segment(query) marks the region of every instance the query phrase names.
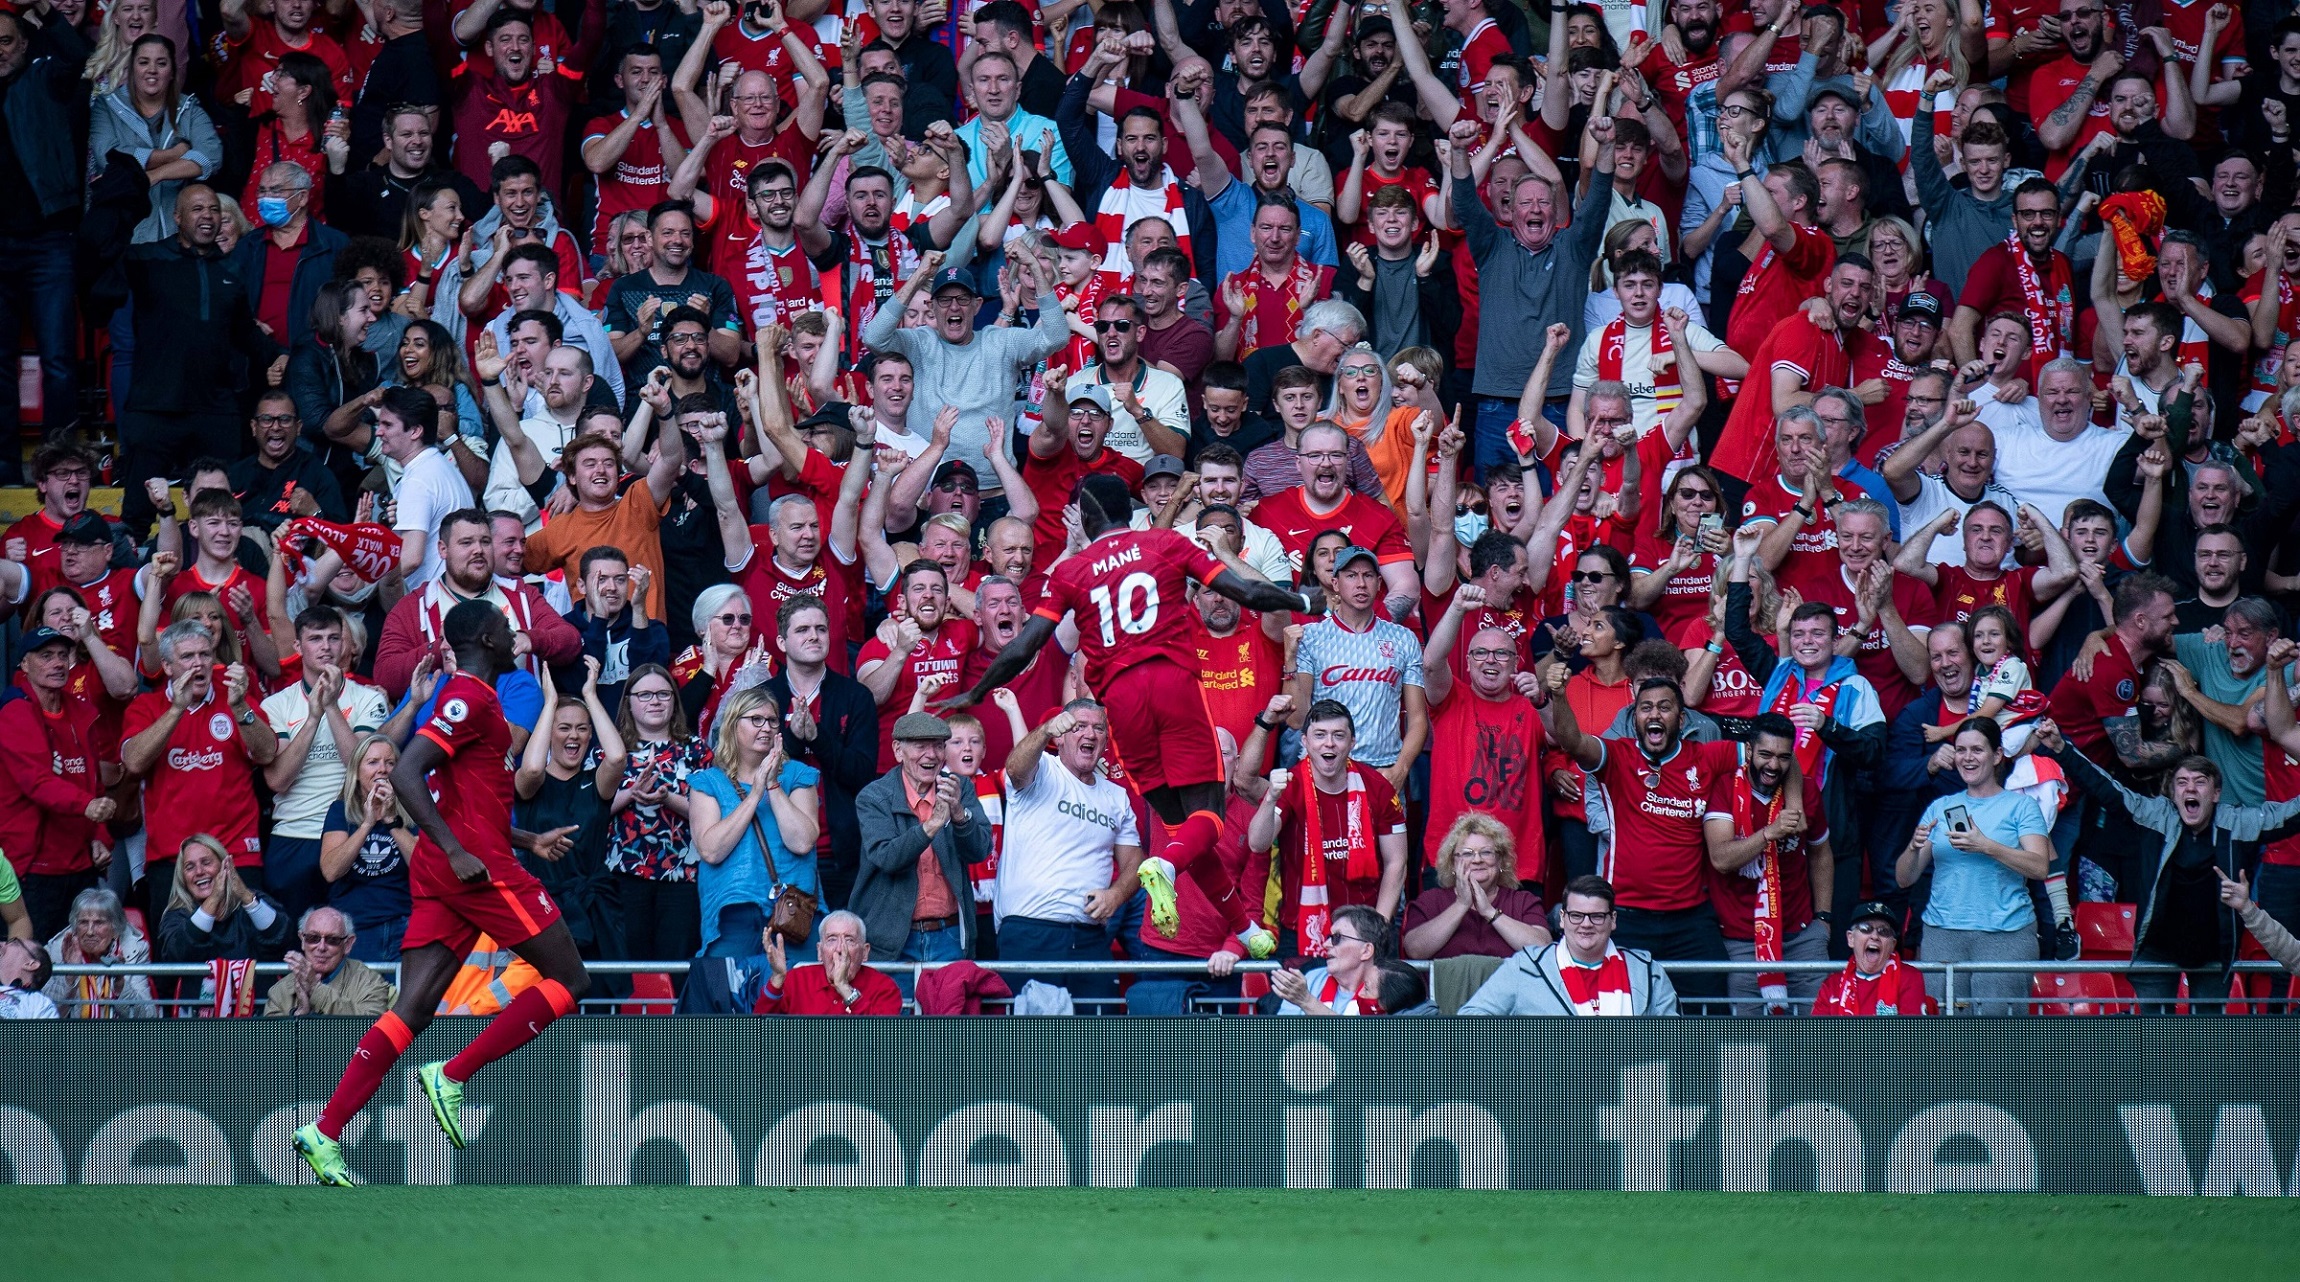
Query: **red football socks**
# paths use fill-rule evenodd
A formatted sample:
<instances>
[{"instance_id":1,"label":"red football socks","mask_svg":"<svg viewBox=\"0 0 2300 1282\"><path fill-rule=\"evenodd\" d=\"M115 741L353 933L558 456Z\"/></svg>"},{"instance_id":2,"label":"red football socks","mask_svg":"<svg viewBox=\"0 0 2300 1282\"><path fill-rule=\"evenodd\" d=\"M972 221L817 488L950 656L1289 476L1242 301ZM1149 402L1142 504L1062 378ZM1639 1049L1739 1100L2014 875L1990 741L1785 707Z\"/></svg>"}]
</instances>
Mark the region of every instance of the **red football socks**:
<instances>
[{"instance_id":1,"label":"red football socks","mask_svg":"<svg viewBox=\"0 0 2300 1282\"><path fill-rule=\"evenodd\" d=\"M1232 879L1222 865L1215 851L1221 832L1221 818L1208 811L1195 811L1173 830L1173 836L1163 855L1174 867L1177 877L1188 874L1223 917L1226 930L1233 934L1246 930L1250 923L1245 906Z\"/></svg>"},{"instance_id":2,"label":"red football socks","mask_svg":"<svg viewBox=\"0 0 2300 1282\"><path fill-rule=\"evenodd\" d=\"M450 1080L464 1083L480 1068L506 1056L533 1040L549 1023L576 1010L575 1001L562 984L546 978L517 995L463 1051L448 1061L442 1071Z\"/></svg>"},{"instance_id":3,"label":"red football socks","mask_svg":"<svg viewBox=\"0 0 2300 1282\"><path fill-rule=\"evenodd\" d=\"M362 1037L335 1090L317 1122L318 1129L330 1139L339 1139L345 1126L375 1094L387 1072L413 1041L413 1034L395 1012L386 1011Z\"/></svg>"}]
</instances>

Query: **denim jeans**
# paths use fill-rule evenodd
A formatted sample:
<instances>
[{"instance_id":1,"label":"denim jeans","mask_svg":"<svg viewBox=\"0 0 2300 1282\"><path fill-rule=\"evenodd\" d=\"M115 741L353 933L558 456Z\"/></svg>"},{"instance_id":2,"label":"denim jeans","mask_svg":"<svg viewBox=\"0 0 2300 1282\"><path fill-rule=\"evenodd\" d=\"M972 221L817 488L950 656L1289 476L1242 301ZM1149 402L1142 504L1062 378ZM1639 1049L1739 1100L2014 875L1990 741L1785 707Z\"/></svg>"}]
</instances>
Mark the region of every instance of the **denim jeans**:
<instances>
[{"instance_id":1,"label":"denim jeans","mask_svg":"<svg viewBox=\"0 0 2300 1282\"><path fill-rule=\"evenodd\" d=\"M1065 922L1007 916L998 928L1001 959L1012 961L1106 962L1111 960L1109 927L1100 922ZM1074 999L1117 997L1118 986L1115 974L1070 973L1024 976L1068 988Z\"/></svg>"},{"instance_id":2,"label":"denim jeans","mask_svg":"<svg viewBox=\"0 0 2300 1282\"><path fill-rule=\"evenodd\" d=\"M965 956L961 926L953 926L933 930L912 929L896 960L903 962L943 962L960 960ZM915 994L915 975L909 972L896 972L894 977L905 1000L910 1000Z\"/></svg>"},{"instance_id":3,"label":"denim jeans","mask_svg":"<svg viewBox=\"0 0 2300 1282\"><path fill-rule=\"evenodd\" d=\"M1496 464L1517 459L1517 453L1508 441L1508 428L1518 417L1519 401L1515 398L1478 396L1476 400L1474 429L1472 445L1474 463L1481 481L1489 468ZM1566 422L1565 405L1561 402L1544 406L1543 417L1563 431ZM1532 501L1533 484L1529 481L1529 501ZM1547 485L1544 481L1539 490L1546 494Z\"/></svg>"},{"instance_id":4,"label":"denim jeans","mask_svg":"<svg viewBox=\"0 0 2300 1282\"><path fill-rule=\"evenodd\" d=\"M74 262L75 237L60 231L25 237L0 235L0 330L14 346L28 321L40 358L45 430L52 433L75 424L78 414ZM21 422L16 397L10 395L0 399L0 431L13 441ZM17 484L21 468L11 451L0 463L0 480Z\"/></svg>"}]
</instances>

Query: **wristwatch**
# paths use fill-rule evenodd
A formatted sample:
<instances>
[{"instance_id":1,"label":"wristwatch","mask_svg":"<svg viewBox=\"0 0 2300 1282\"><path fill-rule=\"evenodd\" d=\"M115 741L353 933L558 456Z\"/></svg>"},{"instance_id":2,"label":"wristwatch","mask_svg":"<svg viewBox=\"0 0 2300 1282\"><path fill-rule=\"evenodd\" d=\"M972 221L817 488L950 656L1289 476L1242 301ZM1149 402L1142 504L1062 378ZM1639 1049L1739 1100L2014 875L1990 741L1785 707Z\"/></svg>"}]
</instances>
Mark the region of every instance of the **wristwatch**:
<instances>
[{"instance_id":1,"label":"wristwatch","mask_svg":"<svg viewBox=\"0 0 2300 1282\"><path fill-rule=\"evenodd\" d=\"M1724 651L1723 647L1714 637L1706 643L1705 648L1711 654L1721 656Z\"/></svg>"},{"instance_id":2,"label":"wristwatch","mask_svg":"<svg viewBox=\"0 0 2300 1282\"><path fill-rule=\"evenodd\" d=\"M236 722L242 726L251 726L255 723L256 717L252 709L244 709L235 716Z\"/></svg>"},{"instance_id":3,"label":"wristwatch","mask_svg":"<svg viewBox=\"0 0 2300 1282\"><path fill-rule=\"evenodd\" d=\"M1816 515L1815 510L1803 503L1794 506L1792 510L1804 521L1809 522L1813 521Z\"/></svg>"},{"instance_id":4,"label":"wristwatch","mask_svg":"<svg viewBox=\"0 0 2300 1282\"><path fill-rule=\"evenodd\" d=\"M1253 724L1264 731L1273 732L1279 731L1284 722L1272 723L1264 720L1263 715L1257 714L1253 719Z\"/></svg>"}]
</instances>

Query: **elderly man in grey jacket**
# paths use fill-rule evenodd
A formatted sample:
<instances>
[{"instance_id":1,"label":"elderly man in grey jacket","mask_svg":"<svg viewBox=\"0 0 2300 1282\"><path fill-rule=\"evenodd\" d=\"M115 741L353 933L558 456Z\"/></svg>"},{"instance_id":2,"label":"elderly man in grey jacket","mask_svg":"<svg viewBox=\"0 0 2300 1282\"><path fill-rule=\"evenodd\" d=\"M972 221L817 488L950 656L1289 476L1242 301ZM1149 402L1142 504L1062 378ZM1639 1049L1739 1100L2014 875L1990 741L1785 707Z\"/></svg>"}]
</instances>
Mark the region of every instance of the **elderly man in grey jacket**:
<instances>
[{"instance_id":1,"label":"elderly man in grey jacket","mask_svg":"<svg viewBox=\"0 0 2300 1282\"><path fill-rule=\"evenodd\" d=\"M849 908L864 920L874 955L902 962L956 961L975 952L975 916L967 865L987 860L991 847L990 824L970 783L944 769L943 749L951 734L945 721L928 713L908 713L892 729L897 768L860 790L855 803L862 848L859 869Z\"/></svg>"},{"instance_id":2,"label":"elderly man in grey jacket","mask_svg":"<svg viewBox=\"0 0 2300 1282\"><path fill-rule=\"evenodd\" d=\"M1519 951L1499 968L1459 1011L1460 1015L1575 1016L1674 1016L1679 1014L1677 995L1667 976L1647 951L1613 946L1615 919L1613 887L1602 877L1584 875L1567 883L1563 904L1563 931L1559 942Z\"/></svg>"},{"instance_id":3,"label":"elderly man in grey jacket","mask_svg":"<svg viewBox=\"0 0 2300 1282\"><path fill-rule=\"evenodd\" d=\"M969 275L957 270L942 270L944 254L930 251L892 299L877 309L861 333L865 344L875 352L898 352L912 362L915 404L929 419L947 405L959 413L944 459L970 463L981 476L999 475L987 462L987 449L1007 450L1006 442L992 439L985 420L1009 413L1021 372L1059 352L1070 339L1069 317L1049 281L1040 279L1037 260L1028 253L1013 257L1027 294L1037 297L1040 318L1032 328L999 328L978 332L974 323L982 303ZM905 329L900 324L912 297L932 279L930 323Z\"/></svg>"}]
</instances>

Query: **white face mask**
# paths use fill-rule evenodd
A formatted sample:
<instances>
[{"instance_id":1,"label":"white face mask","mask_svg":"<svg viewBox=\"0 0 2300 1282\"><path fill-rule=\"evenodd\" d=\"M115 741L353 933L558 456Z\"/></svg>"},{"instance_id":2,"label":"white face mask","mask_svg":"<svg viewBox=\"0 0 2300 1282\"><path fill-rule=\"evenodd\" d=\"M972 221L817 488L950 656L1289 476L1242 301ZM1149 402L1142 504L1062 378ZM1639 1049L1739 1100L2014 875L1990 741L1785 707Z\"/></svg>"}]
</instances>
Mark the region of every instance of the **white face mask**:
<instances>
[{"instance_id":1,"label":"white face mask","mask_svg":"<svg viewBox=\"0 0 2300 1282\"><path fill-rule=\"evenodd\" d=\"M1490 528L1489 514L1473 511L1459 514L1454 518L1454 530L1457 543L1465 548L1472 544Z\"/></svg>"}]
</instances>

